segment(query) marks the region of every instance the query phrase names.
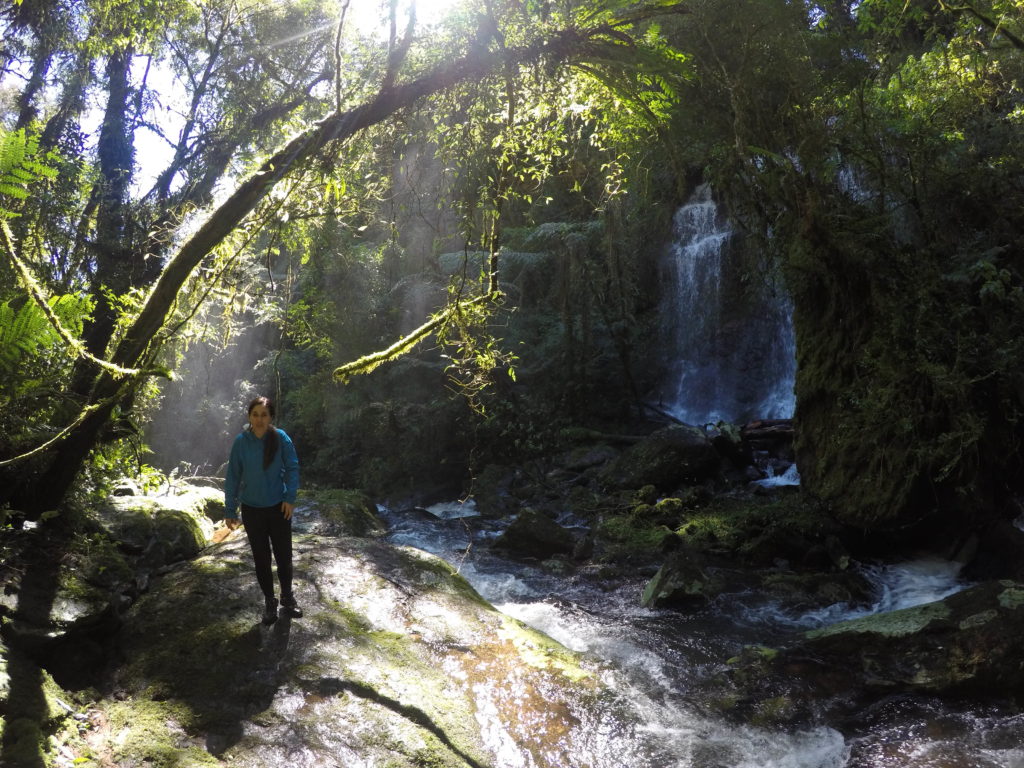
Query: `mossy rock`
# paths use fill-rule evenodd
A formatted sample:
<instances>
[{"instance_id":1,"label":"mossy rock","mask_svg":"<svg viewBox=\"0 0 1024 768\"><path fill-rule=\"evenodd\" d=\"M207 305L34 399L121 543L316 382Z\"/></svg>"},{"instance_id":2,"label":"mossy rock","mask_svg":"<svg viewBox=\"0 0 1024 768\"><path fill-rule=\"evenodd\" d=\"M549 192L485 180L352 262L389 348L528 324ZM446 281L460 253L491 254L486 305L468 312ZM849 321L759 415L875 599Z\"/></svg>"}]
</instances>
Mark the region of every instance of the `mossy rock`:
<instances>
[{"instance_id":1,"label":"mossy rock","mask_svg":"<svg viewBox=\"0 0 1024 768\"><path fill-rule=\"evenodd\" d=\"M723 591L725 582L708 569L699 554L692 551L683 550L671 553L654 577L647 584L641 596L641 603L644 607L653 608L666 607L684 610L705 607Z\"/></svg>"},{"instance_id":2,"label":"mossy rock","mask_svg":"<svg viewBox=\"0 0 1024 768\"><path fill-rule=\"evenodd\" d=\"M683 485L695 485L717 476L721 461L719 456L702 430L688 425L675 425L657 431L631 446L600 473L600 481L606 489L635 489L650 485L662 491L669 491Z\"/></svg>"},{"instance_id":3,"label":"mossy rock","mask_svg":"<svg viewBox=\"0 0 1024 768\"><path fill-rule=\"evenodd\" d=\"M481 515L488 517L500 518L515 511L518 506L517 502L510 492L515 479L515 471L512 467L496 464L488 464L473 480L472 491L474 500Z\"/></svg>"},{"instance_id":4,"label":"mossy rock","mask_svg":"<svg viewBox=\"0 0 1024 768\"><path fill-rule=\"evenodd\" d=\"M0 643L0 713L0 739L3 743L2 754L5 766L33 766L51 763L55 735L61 732L71 714L68 702L72 698L57 685L50 674L21 652Z\"/></svg>"},{"instance_id":5,"label":"mossy rock","mask_svg":"<svg viewBox=\"0 0 1024 768\"><path fill-rule=\"evenodd\" d=\"M143 568L153 569L196 556L207 544L213 533L213 521L206 515L211 489L198 489L186 493L157 496L124 496L107 498L95 511L93 517L105 534L124 548Z\"/></svg>"},{"instance_id":6,"label":"mossy rock","mask_svg":"<svg viewBox=\"0 0 1024 768\"><path fill-rule=\"evenodd\" d=\"M413 548L392 546L379 539L295 535L296 595L306 614L301 620L280 619L270 627L258 623L261 603L245 541L230 540L208 554L166 572L130 610L120 637L125 661L111 685L116 695L92 705L120 726L93 748L116 755L116 765L213 765L213 761L250 768L295 764L389 765L398 768L487 766L498 757L539 768L559 768L572 763L572 754L590 742L592 722L613 722L625 745L647 737L586 662L551 639L494 610L444 561Z\"/></svg>"},{"instance_id":7,"label":"mossy rock","mask_svg":"<svg viewBox=\"0 0 1024 768\"><path fill-rule=\"evenodd\" d=\"M798 679L811 691L810 695L824 699L833 694L849 704L868 699L879 692L909 691L951 696L978 695L1016 699L1024 688L1024 650L1018 641L1024 629L1024 585L1014 582L984 582L939 601L901 610L854 619L804 633L802 642L781 651L772 663L777 672Z\"/></svg>"},{"instance_id":8,"label":"mossy rock","mask_svg":"<svg viewBox=\"0 0 1024 768\"><path fill-rule=\"evenodd\" d=\"M572 533L541 512L527 507L520 512L516 519L494 542L493 547L516 555L532 557L544 560L559 554L567 555L572 553L575 543Z\"/></svg>"},{"instance_id":9,"label":"mossy rock","mask_svg":"<svg viewBox=\"0 0 1024 768\"><path fill-rule=\"evenodd\" d=\"M827 245L793 241L789 258L795 329L800 356L796 379L797 400L795 450L804 489L826 501L839 521L865 530L888 531L893 537L917 544L932 531L948 526L954 537L977 524L1024 487L1024 465L1016 448L1024 438L1024 423L1017 416L1024 408L1024 293L1018 272L1012 264L1020 249L1001 247L984 254L941 245L932 248L916 245L878 250L874 231L868 244L856 236L830 238ZM819 253L829 252L828 269L823 269Z\"/></svg>"},{"instance_id":10,"label":"mossy rock","mask_svg":"<svg viewBox=\"0 0 1024 768\"><path fill-rule=\"evenodd\" d=\"M386 531L386 525L377 513L376 506L370 497L362 491L351 489L322 489L300 492L300 508L296 515L296 519L301 521L301 528L307 532L333 536L380 536Z\"/></svg>"},{"instance_id":11,"label":"mossy rock","mask_svg":"<svg viewBox=\"0 0 1024 768\"><path fill-rule=\"evenodd\" d=\"M595 550L599 558L605 562L640 562L651 563L659 561L662 557L661 544L671 531L663 526L656 525L633 514L612 514L602 518L595 532Z\"/></svg>"},{"instance_id":12,"label":"mossy rock","mask_svg":"<svg viewBox=\"0 0 1024 768\"><path fill-rule=\"evenodd\" d=\"M75 570L58 563L45 574L34 568L23 578L9 584L0 598L0 605L5 605L10 616L4 628L4 635L12 645L35 651L44 651L65 640L88 634L109 632L116 628L118 619L110 592L91 583Z\"/></svg>"}]
</instances>

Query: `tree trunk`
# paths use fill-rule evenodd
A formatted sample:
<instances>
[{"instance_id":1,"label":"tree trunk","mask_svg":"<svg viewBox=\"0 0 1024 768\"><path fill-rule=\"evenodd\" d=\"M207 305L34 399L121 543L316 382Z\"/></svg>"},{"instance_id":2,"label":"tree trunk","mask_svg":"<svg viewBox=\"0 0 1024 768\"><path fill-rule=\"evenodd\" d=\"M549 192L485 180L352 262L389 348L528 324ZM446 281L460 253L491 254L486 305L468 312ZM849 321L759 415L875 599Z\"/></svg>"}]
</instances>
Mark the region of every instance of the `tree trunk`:
<instances>
[{"instance_id":1,"label":"tree trunk","mask_svg":"<svg viewBox=\"0 0 1024 768\"><path fill-rule=\"evenodd\" d=\"M138 316L126 331L111 358L116 365L131 368L150 363L162 340L160 334L181 288L208 253L227 237L283 177L309 158L412 105L423 98L466 81L482 79L495 72L504 72L506 67L547 58L564 61L583 54L606 59L620 54L622 31L616 27L602 26L584 30L568 29L528 46L489 52L484 45L471 46L468 55L418 79L379 91L372 100L344 113L334 113L302 133L267 160L258 171L241 183L230 197L217 208L165 266ZM34 519L44 510L55 508L67 492L92 448L96 445L120 395L121 383L104 370L99 372L88 398L88 405L104 404L77 425L55 450L50 465L40 476L27 481L14 492L14 505ZM608 47L601 44L610 38L614 40Z\"/></svg>"},{"instance_id":2,"label":"tree trunk","mask_svg":"<svg viewBox=\"0 0 1024 768\"><path fill-rule=\"evenodd\" d=\"M133 132L128 120L129 103L131 92L129 77L132 54L131 49L121 49L110 54L107 63L107 103L97 145L100 173L99 203L96 215L95 259L96 263L93 297L95 304L92 321L86 327L83 340L88 351L96 357L104 357L116 324L116 311L108 298L109 294L121 295L133 286L132 273L142 267L136 267L127 234L127 207L133 164ZM95 371L92 365L83 360L78 365L72 378L71 391L80 397L85 397L90 389Z\"/></svg>"}]
</instances>

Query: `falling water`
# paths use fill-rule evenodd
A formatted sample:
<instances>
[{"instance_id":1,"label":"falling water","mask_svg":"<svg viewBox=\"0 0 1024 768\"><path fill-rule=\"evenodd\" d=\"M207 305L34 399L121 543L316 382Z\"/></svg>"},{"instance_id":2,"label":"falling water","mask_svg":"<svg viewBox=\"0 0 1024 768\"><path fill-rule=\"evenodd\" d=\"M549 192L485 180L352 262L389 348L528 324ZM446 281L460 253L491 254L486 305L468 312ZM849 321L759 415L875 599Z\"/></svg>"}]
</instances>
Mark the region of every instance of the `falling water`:
<instances>
[{"instance_id":1,"label":"falling water","mask_svg":"<svg viewBox=\"0 0 1024 768\"><path fill-rule=\"evenodd\" d=\"M731 224L722 217L706 183L675 213L672 245L667 251L666 294L663 300L663 325L666 335L666 347L672 356L667 385L662 393L662 408L685 423L702 424L720 421L743 422L759 418L790 418L794 409L795 343L790 302L777 277L763 274L751 282L739 263Z\"/></svg>"}]
</instances>

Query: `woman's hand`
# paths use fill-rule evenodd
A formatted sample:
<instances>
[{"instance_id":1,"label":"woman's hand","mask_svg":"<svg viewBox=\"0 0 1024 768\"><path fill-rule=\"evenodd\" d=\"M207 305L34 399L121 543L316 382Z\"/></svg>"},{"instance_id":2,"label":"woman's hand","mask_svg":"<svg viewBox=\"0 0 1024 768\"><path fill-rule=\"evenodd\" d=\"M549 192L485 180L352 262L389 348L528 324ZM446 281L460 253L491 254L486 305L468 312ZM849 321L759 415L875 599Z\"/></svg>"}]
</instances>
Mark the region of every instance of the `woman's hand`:
<instances>
[{"instance_id":1,"label":"woman's hand","mask_svg":"<svg viewBox=\"0 0 1024 768\"><path fill-rule=\"evenodd\" d=\"M292 518L294 507L293 503L285 502L281 502L281 508L283 512L284 519L289 520Z\"/></svg>"},{"instance_id":2,"label":"woman's hand","mask_svg":"<svg viewBox=\"0 0 1024 768\"><path fill-rule=\"evenodd\" d=\"M227 528L232 531L238 528L241 524L241 520L238 518L225 518L224 521Z\"/></svg>"}]
</instances>

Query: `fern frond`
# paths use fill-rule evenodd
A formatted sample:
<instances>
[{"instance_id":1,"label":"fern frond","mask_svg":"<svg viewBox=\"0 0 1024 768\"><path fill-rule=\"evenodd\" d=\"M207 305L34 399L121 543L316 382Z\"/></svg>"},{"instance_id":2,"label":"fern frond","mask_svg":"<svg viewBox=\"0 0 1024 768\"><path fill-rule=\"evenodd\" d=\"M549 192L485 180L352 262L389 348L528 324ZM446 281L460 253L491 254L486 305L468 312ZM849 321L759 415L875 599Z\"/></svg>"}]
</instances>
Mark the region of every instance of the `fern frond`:
<instances>
[{"instance_id":1,"label":"fern frond","mask_svg":"<svg viewBox=\"0 0 1024 768\"><path fill-rule=\"evenodd\" d=\"M98 358L90 353L80 339L70 333L63 325L60 318L29 269L18 256L15 250L13 236L7 223L0 218L0 246L7 256L17 275L18 280L36 306L40 309L54 331L64 342L69 354L86 359L103 369L114 377L146 375L166 375L166 370L153 368L146 370L123 367L109 361Z\"/></svg>"},{"instance_id":2,"label":"fern frond","mask_svg":"<svg viewBox=\"0 0 1024 768\"><path fill-rule=\"evenodd\" d=\"M51 179L56 177L57 171L39 158L38 138L21 130L7 131L0 128L0 219L11 219L19 214L12 209L7 199L18 201L28 198L28 185L42 179Z\"/></svg>"}]
</instances>

